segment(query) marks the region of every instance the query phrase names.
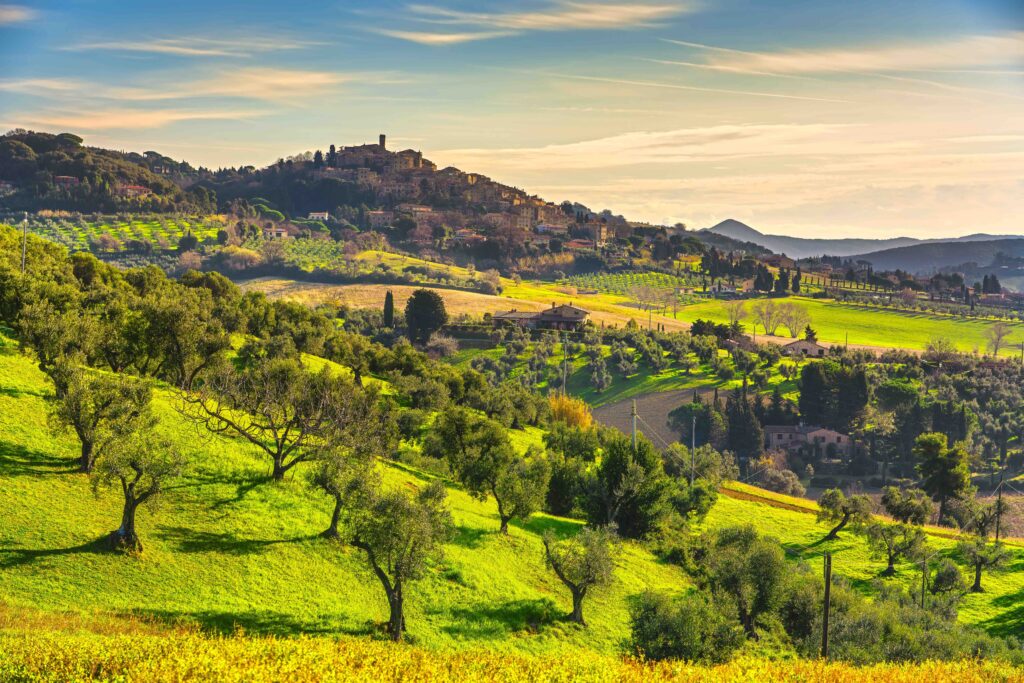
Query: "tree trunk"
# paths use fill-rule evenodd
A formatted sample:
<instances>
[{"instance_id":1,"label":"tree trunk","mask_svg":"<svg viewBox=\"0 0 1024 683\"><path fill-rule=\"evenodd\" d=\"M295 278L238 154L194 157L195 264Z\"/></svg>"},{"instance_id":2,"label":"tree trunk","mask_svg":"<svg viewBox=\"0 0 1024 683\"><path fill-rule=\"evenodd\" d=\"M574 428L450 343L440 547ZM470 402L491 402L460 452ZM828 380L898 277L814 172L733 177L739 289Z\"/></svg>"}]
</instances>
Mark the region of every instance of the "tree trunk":
<instances>
[{"instance_id":1,"label":"tree trunk","mask_svg":"<svg viewBox=\"0 0 1024 683\"><path fill-rule=\"evenodd\" d=\"M286 470L285 466L284 468L283 458L279 456L275 456L274 461L273 473L272 477L275 482L283 481Z\"/></svg>"},{"instance_id":2,"label":"tree trunk","mask_svg":"<svg viewBox=\"0 0 1024 683\"><path fill-rule=\"evenodd\" d=\"M90 473L93 468L93 445L92 441L83 440L81 444L81 453L79 463L79 468L82 473Z\"/></svg>"},{"instance_id":3,"label":"tree trunk","mask_svg":"<svg viewBox=\"0 0 1024 683\"><path fill-rule=\"evenodd\" d=\"M845 513L842 520L829 532L825 538L825 540L833 540L837 538L839 533L847 524L851 515Z\"/></svg>"},{"instance_id":4,"label":"tree trunk","mask_svg":"<svg viewBox=\"0 0 1024 683\"><path fill-rule=\"evenodd\" d=\"M500 515L500 525L499 532L505 535L508 535L508 525L510 518L504 515Z\"/></svg>"},{"instance_id":5,"label":"tree trunk","mask_svg":"<svg viewBox=\"0 0 1024 683\"><path fill-rule=\"evenodd\" d=\"M388 628L388 634L391 639L396 642L401 642L405 625L403 603L403 599L400 588L388 592L388 597L390 613Z\"/></svg>"},{"instance_id":6,"label":"tree trunk","mask_svg":"<svg viewBox=\"0 0 1024 683\"><path fill-rule=\"evenodd\" d=\"M335 494L335 505L329 527L321 535L326 538L336 540L340 538L338 527L343 501L341 495Z\"/></svg>"},{"instance_id":7,"label":"tree trunk","mask_svg":"<svg viewBox=\"0 0 1024 683\"><path fill-rule=\"evenodd\" d=\"M886 569L883 573L884 576L891 576L895 574L894 560L894 556L891 552L888 555L888 565Z\"/></svg>"},{"instance_id":8,"label":"tree trunk","mask_svg":"<svg viewBox=\"0 0 1024 683\"><path fill-rule=\"evenodd\" d=\"M121 550L129 552L141 553L143 548L135 527L136 514L138 503L133 493L127 493L123 509L121 526L109 536L111 547L115 550Z\"/></svg>"},{"instance_id":9,"label":"tree trunk","mask_svg":"<svg viewBox=\"0 0 1024 683\"><path fill-rule=\"evenodd\" d=\"M942 526L944 519L946 497L942 496L939 501L938 518L937 525Z\"/></svg>"},{"instance_id":10,"label":"tree trunk","mask_svg":"<svg viewBox=\"0 0 1024 683\"><path fill-rule=\"evenodd\" d=\"M357 367L354 366L352 367L354 382L358 387L362 387L363 385L361 370Z\"/></svg>"},{"instance_id":11,"label":"tree trunk","mask_svg":"<svg viewBox=\"0 0 1024 683\"><path fill-rule=\"evenodd\" d=\"M983 592L981 581L982 575L982 567L981 563L975 563L975 577L973 585L970 591L976 593Z\"/></svg>"},{"instance_id":12,"label":"tree trunk","mask_svg":"<svg viewBox=\"0 0 1024 683\"><path fill-rule=\"evenodd\" d=\"M579 590L573 590L572 593L573 608L571 613L568 618L571 622L579 624L585 627L587 625L584 619L582 606L583 606L584 593Z\"/></svg>"}]
</instances>

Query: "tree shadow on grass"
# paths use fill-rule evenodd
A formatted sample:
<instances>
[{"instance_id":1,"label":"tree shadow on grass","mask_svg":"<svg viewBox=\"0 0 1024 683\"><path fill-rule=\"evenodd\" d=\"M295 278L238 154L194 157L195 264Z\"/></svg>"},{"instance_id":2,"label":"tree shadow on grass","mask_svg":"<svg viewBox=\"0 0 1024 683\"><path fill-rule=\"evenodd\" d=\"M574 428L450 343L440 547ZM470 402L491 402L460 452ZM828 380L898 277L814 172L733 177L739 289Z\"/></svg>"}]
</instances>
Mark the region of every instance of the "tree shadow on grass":
<instances>
[{"instance_id":1,"label":"tree shadow on grass","mask_svg":"<svg viewBox=\"0 0 1024 683\"><path fill-rule=\"evenodd\" d=\"M42 476L54 474L70 474L78 471L77 461L58 457L42 451L27 448L21 445L0 441L0 474L11 476Z\"/></svg>"},{"instance_id":2,"label":"tree shadow on grass","mask_svg":"<svg viewBox=\"0 0 1024 683\"><path fill-rule=\"evenodd\" d=\"M298 542L316 539L316 535L281 539L263 539L241 538L232 532L212 532L195 530L178 526L163 526L155 533L161 540L175 544L175 550L184 553L212 553L232 555L245 555L261 553L274 545Z\"/></svg>"},{"instance_id":3,"label":"tree shadow on grass","mask_svg":"<svg viewBox=\"0 0 1024 683\"><path fill-rule=\"evenodd\" d=\"M487 531L482 529L459 526L456 531L450 543L469 549L474 549L480 546L484 538L490 534Z\"/></svg>"},{"instance_id":4,"label":"tree shadow on grass","mask_svg":"<svg viewBox=\"0 0 1024 683\"><path fill-rule=\"evenodd\" d=\"M342 633L353 635L370 635L375 629L370 623L356 628L346 627L333 615L320 615L315 618L302 618L295 615L267 610L255 610L232 612L207 610L194 612L163 610L132 610L131 615L160 621L178 626L197 626L203 631L226 635L241 632L258 635L292 636L302 634L317 634L324 635Z\"/></svg>"},{"instance_id":5,"label":"tree shadow on grass","mask_svg":"<svg viewBox=\"0 0 1024 683\"><path fill-rule=\"evenodd\" d=\"M1020 636L1024 631L1024 590L1020 590L1015 593L1000 596L992 599L992 605L1003 610L999 614L979 624L993 635L1004 636Z\"/></svg>"},{"instance_id":6,"label":"tree shadow on grass","mask_svg":"<svg viewBox=\"0 0 1024 683\"><path fill-rule=\"evenodd\" d=\"M109 540L105 535L104 537L75 546L63 548L51 548L33 549L10 547L0 547L0 570L30 564L45 558L79 554L110 554Z\"/></svg>"},{"instance_id":7,"label":"tree shadow on grass","mask_svg":"<svg viewBox=\"0 0 1024 683\"><path fill-rule=\"evenodd\" d=\"M24 396L30 396L44 398L50 395L50 392L39 390L30 390L20 389L13 386L5 385L0 387L0 395L7 396L13 398L20 398Z\"/></svg>"},{"instance_id":8,"label":"tree shadow on grass","mask_svg":"<svg viewBox=\"0 0 1024 683\"><path fill-rule=\"evenodd\" d=\"M478 639L489 639L517 632L525 632L536 633L561 618L562 613L552 600L548 598L513 600L498 604L485 604L454 608L444 612L451 617L452 623L444 626L443 630L455 636Z\"/></svg>"}]
</instances>

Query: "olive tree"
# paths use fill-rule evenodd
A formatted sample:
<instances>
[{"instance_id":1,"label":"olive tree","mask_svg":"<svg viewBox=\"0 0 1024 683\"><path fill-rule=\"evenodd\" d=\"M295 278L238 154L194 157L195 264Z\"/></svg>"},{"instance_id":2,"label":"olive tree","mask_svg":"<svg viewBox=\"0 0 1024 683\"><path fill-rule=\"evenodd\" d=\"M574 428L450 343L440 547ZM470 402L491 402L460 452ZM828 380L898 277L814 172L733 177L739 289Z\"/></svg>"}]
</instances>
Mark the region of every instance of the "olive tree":
<instances>
[{"instance_id":1,"label":"olive tree","mask_svg":"<svg viewBox=\"0 0 1024 683\"><path fill-rule=\"evenodd\" d=\"M351 381L334 374L327 367L313 375L295 359L280 358L276 359L256 359L251 366L239 368L227 364L210 375L199 387L182 393L182 410L186 416L213 432L233 434L243 438L270 457L273 463L272 478L280 482L290 469L314 456L318 444L326 432L348 422L357 398L357 390Z\"/></svg>"},{"instance_id":2,"label":"olive tree","mask_svg":"<svg viewBox=\"0 0 1024 683\"><path fill-rule=\"evenodd\" d=\"M333 498L334 506L329 526L322 534L326 539L340 539L338 527L344 507L352 497L376 481L375 458L389 455L397 440L397 427L390 403L383 403L375 390L356 393L346 406L347 420L340 420L330 426L313 455L315 467L309 475L309 483Z\"/></svg>"},{"instance_id":3,"label":"olive tree","mask_svg":"<svg viewBox=\"0 0 1024 683\"><path fill-rule=\"evenodd\" d=\"M119 487L123 496L122 518L118 529L110 534L109 541L113 549L139 553L144 549L136 529L137 512L140 506L152 504L163 491L167 482L180 474L183 466L183 459L167 440L158 435L155 430L158 421L148 412L148 394L141 417L128 423L120 422L112 426L106 436L102 456L98 458L92 476L94 492L109 486Z\"/></svg>"},{"instance_id":4,"label":"olive tree","mask_svg":"<svg viewBox=\"0 0 1024 683\"><path fill-rule=\"evenodd\" d=\"M887 560L887 568L882 572L882 576L891 576L895 574L895 562L902 557L912 558L917 556L923 548L926 540L925 534L922 529L903 523L891 524L880 522L873 522L866 527L866 534L870 548L874 554L883 557Z\"/></svg>"},{"instance_id":5,"label":"olive tree","mask_svg":"<svg viewBox=\"0 0 1024 683\"><path fill-rule=\"evenodd\" d=\"M847 497L838 487L824 491L818 502L819 507L817 518L819 522L826 522L835 525L826 536L824 540L832 540L837 538L840 531L851 524L856 528L861 527L871 519L871 499L865 495L855 495Z\"/></svg>"},{"instance_id":6,"label":"olive tree","mask_svg":"<svg viewBox=\"0 0 1024 683\"><path fill-rule=\"evenodd\" d=\"M446 457L451 469L470 494L482 501L491 496L495 499L498 509L501 533L508 534L508 523L513 519L525 520L543 506L551 477L551 467L539 451L532 450L525 455L517 454L510 441L507 430L498 422L477 415L463 408L457 408L439 415L434 428L424 441L423 451L426 455L439 458Z\"/></svg>"},{"instance_id":7,"label":"olive tree","mask_svg":"<svg viewBox=\"0 0 1024 683\"><path fill-rule=\"evenodd\" d=\"M150 387L145 383L125 375L94 372L62 362L53 369L56 383L63 387L50 405L49 417L51 429L56 433L73 431L80 442L79 471L86 473L92 472L96 460L104 446L110 446L109 438L105 443L104 438L116 424L118 429L124 430L140 419L149 401Z\"/></svg>"},{"instance_id":8,"label":"olive tree","mask_svg":"<svg viewBox=\"0 0 1024 683\"><path fill-rule=\"evenodd\" d=\"M443 484L435 481L414 494L399 490L384 492L377 488L368 489L356 497L359 504L344 508L349 513L344 526L350 544L364 552L367 563L383 587L389 604L388 636L395 641L400 641L406 628L404 612L405 589L407 584L421 577L428 564L440 558L443 543L451 538L454 528L451 516L445 504L446 494Z\"/></svg>"},{"instance_id":9,"label":"olive tree","mask_svg":"<svg viewBox=\"0 0 1024 683\"><path fill-rule=\"evenodd\" d=\"M543 537L546 564L571 592L573 607L566 619L583 626L587 626L583 615L583 601L591 588L605 586L612 582L617 541L614 531L609 527L585 527L576 536L559 542L549 530Z\"/></svg>"}]
</instances>

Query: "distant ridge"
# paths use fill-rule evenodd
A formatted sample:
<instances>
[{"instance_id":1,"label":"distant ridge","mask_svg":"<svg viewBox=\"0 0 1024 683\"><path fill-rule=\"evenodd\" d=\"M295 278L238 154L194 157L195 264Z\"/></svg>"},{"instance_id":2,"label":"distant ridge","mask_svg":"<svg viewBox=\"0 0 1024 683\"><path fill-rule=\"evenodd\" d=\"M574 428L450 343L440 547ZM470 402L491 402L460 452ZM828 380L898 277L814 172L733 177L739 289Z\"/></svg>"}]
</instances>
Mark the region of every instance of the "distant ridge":
<instances>
[{"instance_id":1,"label":"distant ridge","mask_svg":"<svg viewBox=\"0 0 1024 683\"><path fill-rule=\"evenodd\" d=\"M792 258L802 258L825 255L850 257L925 244L984 242L1011 240L1021 236L976 233L960 237L923 240L907 237L898 237L886 239L848 238L837 239L815 238L804 238L765 234L735 219L727 219L700 232L712 233L741 241L754 243L778 253L784 253ZM969 259L964 258L955 263L960 263ZM884 267L879 264L875 264L877 268Z\"/></svg>"},{"instance_id":2,"label":"distant ridge","mask_svg":"<svg viewBox=\"0 0 1024 683\"><path fill-rule=\"evenodd\" d=\"M710 228L705 231L729 237L733 239L759 244L776 253L783 253L792 258L801 258L824 255L841 256L850 256L855 254L887 248L904 246L919 243L915 238L901 237L883 240L854 238L834 239L804 238L765 234L735 219L727 219Z\"/></svg>"}]
</instances>

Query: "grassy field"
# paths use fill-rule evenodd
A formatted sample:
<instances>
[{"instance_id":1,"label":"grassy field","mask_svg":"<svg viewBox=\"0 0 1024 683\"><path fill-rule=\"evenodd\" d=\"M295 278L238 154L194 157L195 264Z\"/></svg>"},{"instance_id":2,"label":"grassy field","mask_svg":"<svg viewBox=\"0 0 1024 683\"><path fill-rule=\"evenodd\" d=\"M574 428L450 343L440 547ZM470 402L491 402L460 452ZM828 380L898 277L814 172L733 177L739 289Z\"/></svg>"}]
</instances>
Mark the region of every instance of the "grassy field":
<instances>
[{"instance_id":1,"label":"grassy field","mask_svg":"<svg viewBox=\"0 0 1024 683\"><path fill-rule=\"evenodd\" d=\"M329 502L306 485L301 469L280 486L267 483L268 463L241 441L199 433L178 416L166 391L158 391L157 404L165 431L190 459L187 474L169 490L159 511L141 511L140 531L147 550L140 559L102 553L98 540L115 527L119 517L118 493L105 491L94 497L86 477L73 473L74 441L47 431L45 401L50 389L40 372L7 341L0 350L0 507L5 513L0 533L0 604L55 613L134 615L162 624L190 624L215 633L351 635L374 634L387 609L381 593L358 552L334 545L316 536L328 523ZM613 586L588 598L589 629L582 630L557 620L569 607L568 595L543 565L540 535L547 528L566 535L579 528L580 522L538 514L527 524L514 525L508 538L498 534L494 501L479 502L452 486L449 501L459 530L442 561L410 592L409 630L416 643L432 650L482 649L547 654L584 650L615 656L627 634L627 611L631 598L648 587L676 592L688 586L684 573L629 542L618 560ZM707 521L708 527L747 522L781 539L794 556L814 561L824 549L836 554L836 572L850 577L867 593L883 563L870 557L863 539L850 533L828 544L817 543L826 531L809 512L780 503L780 497L722 496ZM1003 634L1024 629L1024 552L1017 546L1009 570L986 577L986 593L965 597L961 618ZM397 464L384 467L385 478L393 486L418 486L427 475ZM919 574L904 564L895 580L913 586ZM539 431L517 433L519 447L539 441ZM936 537L933 543L950 551L952 540Z\"/></svg>"},{"instance_id":2,"label":"grassy field","mask_svg":"<svg viewBox=\"0 0 1024 683\"><path fill-rule=\"evenodd\" d=\"M820 340L833 343L845 343L848 333L850 345L904 348L914 350L924 350L932 339L943 337L951 339L961 351L986 351L985 331L994 323L988 320L966 319L950 315L901 312L838 302L830 299L815 299L803 297L788 297L777 301L791 301L805 307L811 318L811 325L817 332ZM729 322L724 302L715 300L687 306L679 311L678 317L689 322L698 319L708 319L717 322ZM1019 343L1024 342L1024 323L1011 324L1013 332L1007 339L1003 355L1020 355ZM751 322L749 318L743 322L749 331ZM1016 343L1017 349L1007 347Z\"/></svg>"},{"instance_id":3,"label":"grassy field","mask_svg":"<svg viewBox=\"0 0 1024 683\"><path fill-rule=\"evenodd\" d=\"M585 305L591 312L591 318L599 325L623 327L632 319L646 322L647 314L621 303L616 304L596 297L587 298L569 295L549 285L532 285L525 283L520 286L511 285L499 296L459 290L422 286L438 292L444 299L449 316L465 314L478 317L484 314L514 309L522 311L541 311L554 303L575 303ZM396 313L400 315L406 301L413 291L422 287L415 285L381 285L371 284L337 285L303 282L279 278L259 278L238 283L243 290L264 292L270 298L292 300L311 306L326 302L344 303L357 308L381 308L387 291L392 291L396 304ZM689 327L686 323L655 315L653 321L667 325L667 329L681 330Z\"/></svg>"},{"instance_id":4,"label":"grassy field","mask_svg":"<svg viewBox=\"0 0 1024 683\"><path fill-rule=\"evenodd\" d=\"M987 347L986 331L995 321L984 319L968 319L945 314L911 313L808 297L789 297L775 301L792 301L806 308L821 342L878 348L900 348L923 351L933 339L943 337L952 340L960 350L985 352ZM729 319L724 300L711 300L682 304L673 318L671 309L650 315L639 307L624 294L611 291L583 293L550 283L524 281L519 284L503 281L505 286L500 297L454 290L438 289L451 313L477 316L513 308L526 311L540 310L553 304L574 303L588 309L596 324L620 327L632 320L646 328L648 321L669 331L686 329L693 320L703 319L726 323ZM330 285L271 278L260 278L242 283L243 288L265 292L269 296L314 304L326 301L341 301L357 307L382 307L385 291L394 291L398 305L417 287L378 285ZM1007 337L1001 354L1009 357L1020 356L1020 345L1024 340L1024 323L1011 323L1011 334ZM743 323L749 332L751 324L749 317ZM785 343L789 338L775 338L776 342Z\"/></svg>"}]
</instances>

